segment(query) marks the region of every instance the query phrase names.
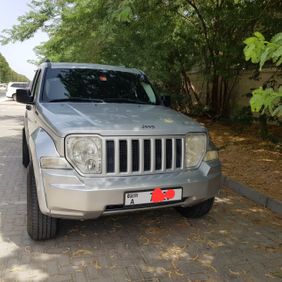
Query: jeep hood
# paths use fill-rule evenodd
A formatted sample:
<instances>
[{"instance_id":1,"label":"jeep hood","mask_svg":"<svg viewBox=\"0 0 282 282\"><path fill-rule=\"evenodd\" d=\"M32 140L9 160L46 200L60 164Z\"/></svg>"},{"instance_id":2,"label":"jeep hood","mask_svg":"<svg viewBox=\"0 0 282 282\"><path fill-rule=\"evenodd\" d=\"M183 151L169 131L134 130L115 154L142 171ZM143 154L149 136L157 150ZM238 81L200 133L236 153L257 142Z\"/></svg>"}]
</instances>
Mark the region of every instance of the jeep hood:
<instances>
[{"instance_id":1,"label":"jeep hood","mask_svg":"<svg viewBox=\"0 0 282 282\"><path fill-rule=\"evenodd\" d=\"M94 133L107 136L124 135L181 135L190 132L202 132L207 130L196 122L184 115L166 107L161 106L137 104L115 103L63 103L42 103L38 111L41 118L44 124L52 129L57 136L64 137L69 134L76 133Z\"/></svg>"}]
</instances>

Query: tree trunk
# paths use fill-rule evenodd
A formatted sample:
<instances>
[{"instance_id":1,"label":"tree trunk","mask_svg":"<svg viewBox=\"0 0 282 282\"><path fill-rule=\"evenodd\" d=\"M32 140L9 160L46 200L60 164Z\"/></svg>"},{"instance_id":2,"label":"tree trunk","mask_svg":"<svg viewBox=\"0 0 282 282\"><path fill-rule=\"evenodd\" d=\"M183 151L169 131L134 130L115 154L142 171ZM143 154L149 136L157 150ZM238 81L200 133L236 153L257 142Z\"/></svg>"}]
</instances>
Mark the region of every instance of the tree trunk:
<instances>
[{"instance_id":1,"label":"tree trunk","mask_svg":"<svg viewBox=\"0 0 282 282\"><path fill-rule=\"evenodd\" d=\"M210 87L209 80L207 80L206 83L206 105L209 106L210 106L211 102L210 95L210 89L209 85Z\"/></svg>"},{"instance_id":2,"label":"tree trunk","mask_svg":"<svg viewBox=\"0 0 282 282\"><path fill-rule=\"evenodd\" d=\"M218 97L218 88L219 76L216 74L213 75L212 83L211 100L211 107L212 112L215 116L219 114L219 110Z\"/></svg>"},{"instance_id":3,"label":"tree trunk","mask_svg":"<svg viewBox=\"0 0 282 282\"><path fill-rule=\"evenodd\" d=\"M224 92L224 79L221 75L219 78L219 87L218 102L219 112L221 116L222 114L223 108Z\"/></svg>"},{"instance_id":4,"label":"tree trunk","mask_svg":"<svg viewBox=\"0 0 282 282\"><path fill-rule=\"evenodd\" d=\"M187 79L186 72L183 70L181 74L182 74L182 79L185 92L186 96L185 98L187 98L188 106L189 109L192 110L192 99L190 93L188 84Z\"/></svg>"},{"instance_id":5,"label":"tree trunk","mask_svg":"<svg viewBox=\"0 0 282 282\"><path fill-rule=\"evenodd\" d=\"M230 92L228 92L228 80L224 79L222 79L223 87L222 95L221 112L222 117L229 117L230 111L230 102L229 104L230 96Z\"/></svg>"},{"instance_id":6,"label":"tree trunk","mask_svg":"<svg viewBox=\"0 0 282 282\"><path fill-rule=\"evenodd\" d=\"M186 72L185 71L185 76L189 89L190 93L191 91L192 93L193 94L198 106L202 106L202 104L199 97L198 93L193 89L193 86L191 81L189 77L189 75L188 77Z\"/></svg>"},{"instance_id":7,"label":"tree trunk","mask_svg":"<svg viewBox=\"0 0 282 282\"><path fill-rule=\"evenodd\" d=\"M260 127L259 131L260 135L263 139L267 139L269 135L267 123L267 118L265 114L259 116L259 123Z\"/></svg>"}]
</instances>

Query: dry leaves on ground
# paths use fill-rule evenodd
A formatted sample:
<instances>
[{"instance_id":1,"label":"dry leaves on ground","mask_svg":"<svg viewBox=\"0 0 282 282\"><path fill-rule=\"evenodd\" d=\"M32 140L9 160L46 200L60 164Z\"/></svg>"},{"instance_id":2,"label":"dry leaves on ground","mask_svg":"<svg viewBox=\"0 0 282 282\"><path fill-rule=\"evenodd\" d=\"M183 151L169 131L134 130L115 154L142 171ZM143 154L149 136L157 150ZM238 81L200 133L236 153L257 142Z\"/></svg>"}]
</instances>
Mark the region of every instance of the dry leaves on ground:
<instances>
[{"instance_id":1,"label":"dry leaves on ground","mask_svg":"<svg viewBox=\"0 0 282 282\"><path fill-rule=\"evenodd\" d=\"M239 127L235 125L221 123L208 120L200 120L209 130L210 135L213 141L220 150L220 156L223 166L223 174L243 183L260 192L275 199L282 201L282 160L281 145L274 144L269 141L262 140L258 134L258 128L256 125ZM282 139L282 131L281 127L271 125L270 130L275 137Z\"/></svg>"}]
</instances>

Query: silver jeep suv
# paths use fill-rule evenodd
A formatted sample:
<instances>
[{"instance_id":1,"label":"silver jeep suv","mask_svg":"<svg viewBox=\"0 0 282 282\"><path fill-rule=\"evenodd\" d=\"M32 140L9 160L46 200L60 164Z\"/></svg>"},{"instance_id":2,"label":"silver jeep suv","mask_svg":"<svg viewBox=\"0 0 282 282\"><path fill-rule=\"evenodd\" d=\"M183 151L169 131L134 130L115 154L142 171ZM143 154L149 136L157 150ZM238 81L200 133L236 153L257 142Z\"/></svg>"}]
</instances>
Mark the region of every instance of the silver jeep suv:
<instances>
[{"instance_id":1,"label":"silver jeep suv","mask_svg":"<svg viewBox=\"0 0 282 282\"><path fill-rule=\"evenodd\" d=\"M158 97L143 71L121 67L91 64L59 63L44 62L39 68L36 73L30 89L21 89L17 91L17 101L26 104L22 143L23 165L28 168L27 175L27 230L32 239L37 240L49 239L56 235L58 218L82 219L95 218L103 215L166 207L176 207L186 217L200 217L209 212L220 186L221 168L216 148L210 140L206 129L186 116L169 108L170 101L169 97Z\"/></svg>"}]
</instances>

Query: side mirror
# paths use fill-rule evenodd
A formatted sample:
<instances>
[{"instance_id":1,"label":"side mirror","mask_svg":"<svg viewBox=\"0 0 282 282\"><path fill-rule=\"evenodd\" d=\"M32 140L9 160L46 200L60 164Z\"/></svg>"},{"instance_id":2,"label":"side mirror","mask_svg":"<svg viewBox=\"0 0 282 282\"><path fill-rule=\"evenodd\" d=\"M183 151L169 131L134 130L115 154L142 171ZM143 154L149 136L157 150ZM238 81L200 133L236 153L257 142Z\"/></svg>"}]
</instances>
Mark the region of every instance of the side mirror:
<instances>
[{"instance_id":1,"label":"side mirror","mask_svg":"<svg viewBox=\"0 0 282 282\"><path fill-rule=\"evenodd\" d=\"M17 89L16 92L16 101L20 103L29 104L33 104L33 96L32 98L31 93L29 89Z\"/></svg>"},{"instance_id":2,"label":"side mirror","mask_svg":"<svg viewBox=\"0 0 282 282\"><path fill-rule=\"evenodd\" d=\"M171 97L167 95L163 96L161 96L161 100L163 105L167 107L170 107L171 105Z\"/></svg>"}]
</instances>

